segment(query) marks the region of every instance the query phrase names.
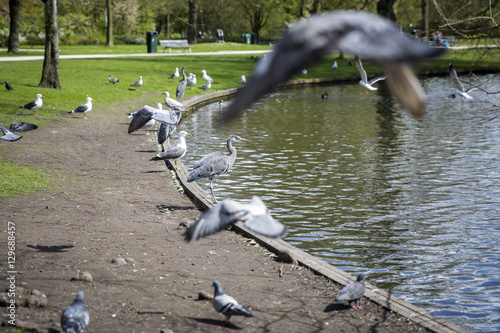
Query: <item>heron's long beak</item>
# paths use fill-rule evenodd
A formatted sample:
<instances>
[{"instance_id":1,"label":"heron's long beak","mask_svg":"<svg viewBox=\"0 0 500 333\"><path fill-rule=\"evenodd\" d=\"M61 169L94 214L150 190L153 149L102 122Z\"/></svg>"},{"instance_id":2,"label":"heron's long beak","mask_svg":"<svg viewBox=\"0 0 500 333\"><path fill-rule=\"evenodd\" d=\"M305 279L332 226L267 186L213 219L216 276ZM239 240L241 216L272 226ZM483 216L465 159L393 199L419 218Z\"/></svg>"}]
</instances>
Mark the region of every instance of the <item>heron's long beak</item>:
<instances>
[{"instance_id":1,"label":"heron's long beak","mask_svg":"<svg viewBox=\"0 0 500 333\"><path fill-rule=\"evenodd\" d=\"M252 142L250 140L242 138L240 138L241 141Z\"/></svg>"}]
</instances>

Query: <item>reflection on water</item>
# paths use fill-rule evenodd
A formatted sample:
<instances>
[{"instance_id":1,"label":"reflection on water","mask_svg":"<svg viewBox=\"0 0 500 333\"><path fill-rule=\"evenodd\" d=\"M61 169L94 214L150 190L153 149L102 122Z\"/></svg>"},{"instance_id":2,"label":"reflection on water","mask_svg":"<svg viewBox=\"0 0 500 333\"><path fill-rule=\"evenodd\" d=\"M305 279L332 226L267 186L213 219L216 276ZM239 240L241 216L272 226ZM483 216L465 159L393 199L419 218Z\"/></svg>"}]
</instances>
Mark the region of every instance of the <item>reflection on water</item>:
<instances>
[{"instance_id":1,"label":"reflection on water","mask_svg":"<svg viewBox=\"0 0 500 333\"><path fill-rule=\"evenodd\" d=\"M213 182L217 197L247 200L253 195L261 196L275 217L289 227L288 242L340 268L353 273L366 271L370 282L400 297L449 320L469 331L500 331L500 118L490 121L500 110L478 101L459 103L455 109L429 90L428 113L423 121L416 121L400 110L382 83L378 91L366 93L358 84L311 88L275 93L228 126L221 126L218 120L221 110L218 103L206 106L184 119L179 129L193 134L188 143L188 153L182 160L189 168L205 154L218 150L225 151L225 142L231 134L238 134L252 142L236 142L238 157L233 170ZM430 86L445 96L455 90L450 79L446 77L427 80ZM490 87L500 90L500 80L490 74ZM320 96L326 89L330 99L322 100ZM199 184L208 190L208 181L200 180Z\"/></svg>"}]
</instances>

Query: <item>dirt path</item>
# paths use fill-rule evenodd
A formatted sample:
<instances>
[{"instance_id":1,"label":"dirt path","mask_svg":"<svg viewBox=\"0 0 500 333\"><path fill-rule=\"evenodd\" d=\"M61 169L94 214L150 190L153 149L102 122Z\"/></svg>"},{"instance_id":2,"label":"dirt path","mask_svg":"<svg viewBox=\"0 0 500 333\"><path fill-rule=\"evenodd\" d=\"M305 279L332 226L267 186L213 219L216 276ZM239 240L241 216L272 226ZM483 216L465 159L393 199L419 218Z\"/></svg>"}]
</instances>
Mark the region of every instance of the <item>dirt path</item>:
<instances>
[{"instance_id":1,"label":"dirt path","mask_svg":"<svg viewBox=\"0 0 500 333\"><path fill-rule=\"evenodd\" d=\"M189 245L183 242L181 222L195 221L201 213L187 197L180 193L170 173L162 162L149 162L155 154L154 136L146 136L144 131L131 135L127 135L128 122L124 112L139 109L146 101L137 101L104 110L94 109L85 121L81 116L63 115L69 121L54 121L47 127L25 134L23 139L14 143L0 142L0 153L3 158L24 165L42 167L54 174L55 189L16 198L0 199L2 222L0 246L3 250L0 271L6 272L7 221L15 223L16 231L17 304L23 304L28 298L35 305L37 296L28 297L29 291L35 289L45 294L48 303L46 307L24 306L16 310L16 325L37 329L41 332L55 332L60 330L59 320L62 309L71 303L77 291L85 291L85 303L90 313L90 323L85 332L158 332L169 329L175 332L229 332L240 329L246 332L314 332L322 330L340 332L405 332L426 330L364 299L364 310L351 310L331 304L340 287L302 268L276 262L266 250L251 244L229 230ZM213 292L212 283L215 279L220 281L224 291L233 296L254 314L253 318L232 317L230 325L223 326L223 316L215 312L209 301L197 299L200 291ZM71 279L80 272L90 272L93 282ZM9 318L3 315L1 331L12 331L6 322ZM115 257L128 260L122 266L111 262ZM280 266L284 275L279 276Z\"/></svg>"}]
</instances>

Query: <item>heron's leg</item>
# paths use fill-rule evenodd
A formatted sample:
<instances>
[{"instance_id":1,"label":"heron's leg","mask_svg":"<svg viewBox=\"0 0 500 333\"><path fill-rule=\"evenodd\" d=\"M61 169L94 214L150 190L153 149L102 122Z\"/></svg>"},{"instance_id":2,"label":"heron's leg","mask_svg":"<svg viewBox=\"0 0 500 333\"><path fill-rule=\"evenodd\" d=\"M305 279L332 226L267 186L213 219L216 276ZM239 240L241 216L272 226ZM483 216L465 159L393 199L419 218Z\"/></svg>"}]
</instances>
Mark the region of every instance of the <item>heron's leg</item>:
<instances>
[{"instance_id":1,"label":"heron's leg","mask_svg":"<svg viewBox=\"0 0 500 333\"><path fill-rule=\"evenodd\" d=\"M210 187L213 200L214 205L216 203L218 203L218 202L214 194L213 187L213 179L211 179L210 182Z\"/></svg>"}]
</instances>

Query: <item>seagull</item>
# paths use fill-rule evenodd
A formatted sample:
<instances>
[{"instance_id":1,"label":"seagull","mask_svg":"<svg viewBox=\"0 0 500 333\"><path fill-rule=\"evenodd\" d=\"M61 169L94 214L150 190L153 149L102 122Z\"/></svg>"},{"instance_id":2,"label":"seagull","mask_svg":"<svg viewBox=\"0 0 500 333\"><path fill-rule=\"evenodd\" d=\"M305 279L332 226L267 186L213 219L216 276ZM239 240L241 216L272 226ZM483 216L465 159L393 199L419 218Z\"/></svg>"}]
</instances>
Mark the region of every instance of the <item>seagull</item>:
<instances>
[{"instance_id":1,"label":"seagull","mask_svg":"<svg viewBox=\"0 0 500 333\"><path fill-rule=\"evenodd\" d=\"M187 69L187 67L181 67L181 70L183 77L181 81L179 83L176 90L176 98L178 99L182 98L185 92L186 87L187 83L187 78L185 73L185 69Z\"/></svg>"},{"instance_id":2,"label":"seagull","mask_svg":"<svg viewBox=\"0 0 500 333\"><path fill-rule=\"evenodd\" d=\"M167 125L177 126L178 116L177 117L178 112L184 112L188 110L178 110L168 111L154 108L150 106L146 105L138 111L133 113L133 117L128 129L129 134L143 127L146 123L152 119L164 124Z\"/></svg>"},{"instance_id":3,"label":"seagull","mask_svg":"<svg viewBox=\"0 0 500 333\"><path fill-rule=\"evenodd\" d=\"M246 83L246 79L245 75L242 75L241 78L240 83L241 85L245 85Z\"/></svg>"},{"instance_id":4,"label":"seagull","mask_svg":"<svg viewBox=\"0 0 500 333\"><path fill-rule=\"evenodd\" d=\"M22 138L22 136L20 136L16 135L9 130L5 129L5 128L1 123L0 126L0 132L4 135L0 137L0 139L7 141L13 142L18 140Z\"/></svg>"},{"instance_id":5,"label":"seagull","mask_svg":"<svg viewBox=\"0 0 500 333\"><path fill-rule=\"evenodd\" d=\"M146 130L146 135L149 135L149 129L153 127L154 127L155 123L156 123L155 119L151 119L145 123L142 127L144 127ZM157 109L160 110L162 110L162 104L160 103L157 104ZM131 119L133 118L135 113L133 113L127 118Z\"/></svg>"},{"instance_id":6,"label":"seagull","mask_svg":"<svg viewBox=\"0 0 500 333\"><path fill-rule=\"evenodd\" d=\"M220 284L217 280L213 282L214 292L214 298L212 304L216 311L221 314L225 315L225 324L229 323L231 316L240 316L253 317L253 315L232 297L228 295L223 292Z\"/></svg>"},{"instance_id":7,"label":"seagull","mask_svg":"<svg viewBox=\"0 0 500 333\"><path fill-rule=\"evenodd\" d=\"M307 76L308 72L307 69L303 69L301 73L302 73L303 76Z\"/></svg>"},{"instance_id":8,"label":"seagull","mask_svg":"<svg viewBox=\"0 0 500 333\"><path fill-rule=\"evenodd\" d=\"M166 105L172 109L175 108L179 108L183 107L182 103L178 102L178 101L173 99L168 96L170 96L168 91L166 91L161 95L164 95L165 96L164 101Z\"/></svg>"},{"instance_id":9,"label":"seagull","mask_svg":"<svg viewBox=\"0 0 500 333\"><path fill-rule=\"evenodd\" d=\"M143 85L143 81L142 76L140 76L138 81L135 82L130 85L130 86L137 87L141 87Z\"/></svg>"},{"instance_id":10,"label":"seagull","mask_svg":"<svg viewBox=\"0 0 500 333\"><path fill-rule=\"evenodd\" d=\"M201 72L203 74L202 78L204 78L202 79L208 82L213 82L213 80L210 76L206 74L206 70L203 69Z\"/></svg>"},{"instance_id":11,"label":"seagull","mask_svg":"<svg viewBox=\"0 0 500 333\"><path fill-rule=\"evenodd\" d=\"M114 85L116 83L121 81L117 78L114 78L112 74L110 74L108 81Z\"/></svg>"},{"instance_id":12,"label":"seagull","mask_svg":"<svg viewBox=\"0 0 500 333\"><path fill-rule=\"evenodd\" d=\"M290 27L271 53L258 63L247 85L238 91L235 99L224 116L226 120L232 119L255 102L274 87L290 78L293 74L298 72L323 58L334 50L338 50L367 57L382 65L386 74L389 88L398 101L416 117L422 117L424 106L424 92L408 63L436 56L443 53L446 49L427 46L408 39L402 36L399 29L392 21L371 13L348 11L335 11L323 14L313 15L308 18L299 21Z\"/></svg>"},{"instance_id":13,"label":"seagull","mask_svg":"<svg viewBox=\"0 0 500 333\"><path fill-rule=\"evenodd\" d=\"M366 72L363 68L362 63L358 55L356 53L355 58L355 63L361 77L361 81L359 81L359 84L365 88L372 91L377 90L377 88L371 86L375 83L379 81L387 79L383 76L377 77L369 81L368 80Z\"/></svg>"},{"instance_id":14,"label":"seagull","mask_svg":"<svg viewBox=\"0 0 500 333\"><path fill-rule=\"evenodd\" d=\"M89 313L83 303L84 299L84 291L79 291L75 299L72 304L64 309L61 316L61 326L64 333L81 333L89 323Z\"/></svg>"},{"instance_id":15,"label":"seagull","mask_svg":"<svg viewBox=\"0 0 500 333\"><path fill-rule=\"evenodd\" d=\"M13 90L13 87L6 81L4 81L6 89L9 91Z\"/></svg>"},{"instance_id":16,"label":"seagull","mask_svg":"<svg viewBox=\"0 0 500 333\"><path fill-rule=\"evenodd\" d=\"M328 99L329 95L328 97L328 93L326 90L325 93L321 95L321 98L324 99Z\"/></svg>"},{"instance_id":17,"label":"seagull","mask_svg":"<svg viewBox=\"0 0 500 333\"><path fill-rule=\"evenodd\" d=\"M189 242L193 242L200 238L214 234L239 221L244 222L244 226L248 229L264 236L271 238L281 238L286 234L287 229L284 225L273 219L263 201L258 196L253 196L250 203L240 203L230 199L226 199L216 205L202 215L202 217L189 228L185 235L185 240Z\"/></svg>"},{"instance_id":18,"label":"seagull","mask_svg":"<svg viewBox=\"0 0 500 333\"><path fill-rule=\"evenodd\" d=\"M338 67L338 65L336 61L335 60L330 69L332 70L336 70Z\"/></svg>"},{"instance_id":19,"label":"seagull","mask_svg":"<svg viewBox=\"0 0 500 333\"><path fill-rule=\"evenodd\" d=\"M213 200L213 203L217 203L213 190L213 182L215 178L231 169L236 159L237 151L231 144L235 141L248 141L250 140L244 139L237 135L231 135L227 141L227 148L230 153L228 156L222 152L214 152L207 155L197 162L193 167L193 169L189 175L187 181L191 182L201 178L208 178L210 181L210 187Z\"/></svg>"},{"instance_id":20,"label":"seagull","mask_svg":"<svg viewBox=\"0 0 500 333\"><path fill-rule=\"evenodd\" d=\"M187 151L187 147L185 138L192 135L184 131L180 131L178 138L178 143L174 146L168 149L163 152L157 154L157 156L151 159L151 161L166 160L175 160L175 169L180 170L182 169L178 168L177 160L181 158L185 155Z\"/></svg>"},{"instance_id":21,"label":"seagull","mask_svg":"<svg viewBox=\"0 0 500 333\"><path fill-rule=\"evenodd\" d=\"M210 89L211 89L211 81L207 81L205 84L197 88L204 90L205 92Z\"/></svg>"},{"instance_id":22,"label":"seagull","mask_svg":"<svg viewBox=\"0 0 500 333\"><path fill-rule=\"evenodd\" d=\"M487 82L483 82L482 84L471 87L472 88L465 89L462 84L458 76L456 71L451 63L449 63L450 75L455 82L456 85L458 89L454 94L453 94L449 96L454 97L456 96L451 96L457 94L465 98L466 99L471 100L474 98L468 93L474 90L479 88Z\"/></svg>"},{"instance_id":23,"label":"seagull","mask_svg":"<svg viewBox=\"0 0 500 333\"><path fill-rule=\"evenodd\" d=\"M24 105L19 107L21 109L28 109L33 111L34 112L34 116L38 116L38 114L36 110L41 108L43 104L42 98L44 97L40 94L37 94L36 96L36 100L34 101L32 101Z\"/></svg>"},{"instance_id":24,"label":"seagull","mask_svg":"<svg viewBox=\"0 0 500 333\"><path fill-rule=\"evenodd\" d=\"M187 86L193 86L197 84L197 82L196 75L192 73L189 73L189 75L187 79Z\"/></svg>"},{"instance_id":25,"label":"seagull","mask_svg":"<svg viewBox=\"0 0 500 333\"><path fill-rule=\"evenodd\" d=\"M170 146L169 137L175 132L176 128L176 127L180 121L181 120L182 112L186 112L188 110L182 110L179 108L173 108L170 114L170 118L172 122L175 122L175 125L167 125L163 123L162 122L158 131L158 142L161 146L162 148L162 152L165 151L163 144L164 142L168 140L168 146Z\"/></svg>"},{"instance_id":26,"label":"seagull","mask_svg":"<svg viewBox=\"0 0 500 333\"><path fill-rule=\"evenodd\" d=\"M92 109L92 102L94 101L91 97L87 97L86 100L86 104L79 105L78 107L73 110L69 112L70 114L79 113L83 113L84 117L84 119L88 119L85 114L86 113L91 111Z\"/></svg>"},{"instance_id":27,"label":"seagull","mask_svg":"<svg viewBox=\"0 0 500 333\"><path fill-rule=\"evenodd\" d=\"M180 69L176 68L174 73L170 76L170 79L177 78L179 78L180 77L179 70Z\"/></svg>"},{"instance_id":28,"label":"seagull","mask_svg":"<svg viewBox=\"0 0 500 333\"><path fill-rule=\"evenodd\" d=\"M365 274L361 272L358 276L356 281L350 283L343 288L339 293L335 299L335 303L341 303L347 301L350 306L352 302L354 302L353 309L361 309L363 308L359 305L359 301L363 296L365 292Z\"/></svg>"}]
</instances>

